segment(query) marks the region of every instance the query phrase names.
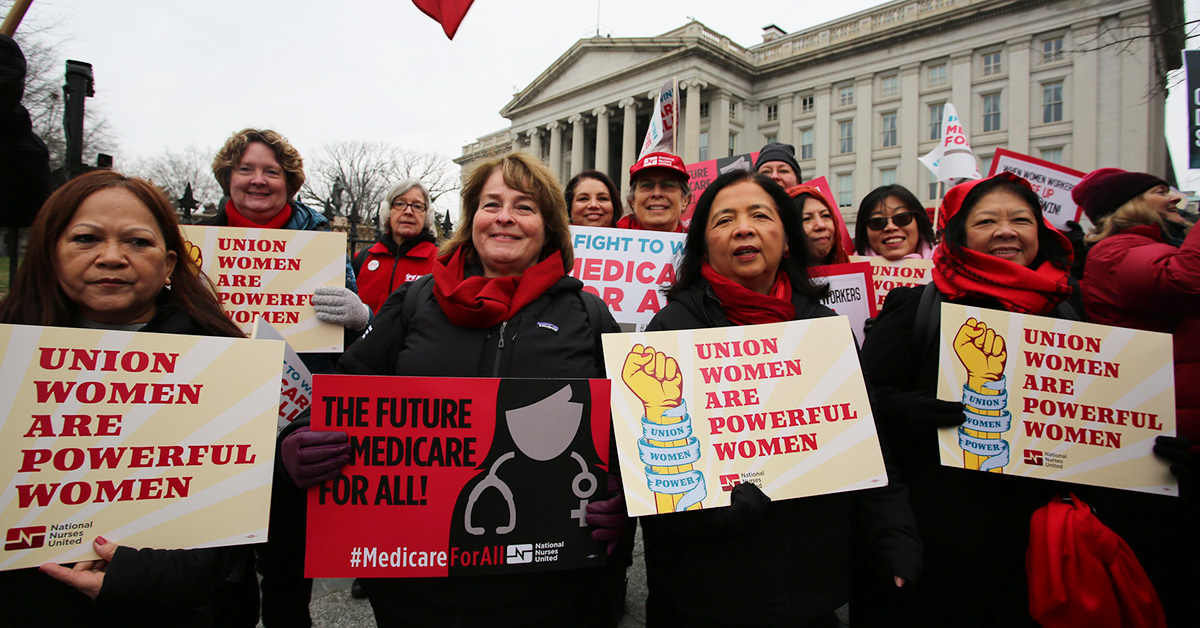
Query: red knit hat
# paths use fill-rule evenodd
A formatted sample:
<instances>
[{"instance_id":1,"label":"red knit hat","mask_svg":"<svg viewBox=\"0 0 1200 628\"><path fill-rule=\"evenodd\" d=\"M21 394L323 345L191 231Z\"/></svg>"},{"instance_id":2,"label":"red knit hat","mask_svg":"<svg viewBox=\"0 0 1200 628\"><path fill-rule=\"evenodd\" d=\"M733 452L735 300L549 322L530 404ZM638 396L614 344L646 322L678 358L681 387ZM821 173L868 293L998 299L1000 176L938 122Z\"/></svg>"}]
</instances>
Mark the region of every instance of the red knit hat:
<instances>
[{"instance_id":1,"label":"red knit hat","mask_svg":"<svg viewBox=\"0 0 1200 628\"><path fill-rule=\"evenodd\" d=\"M1072 189L1072 198L1093 223L1115 211L1130 200L1158 185L1168 185L1164 180L1152 174L1126 171L1118 168L1102 168L1090 172Z\"/></svg>"},{"instance_id":2,"label":"red knit hat","mask_svg":"<svg viewBox=\"0 0 1200 628\"><path fill-rule=\"evenodd\" d=\"M1035 511L1030 520L1030 542L1026 559L1031 616L1044 628L1074 628L1080 626L1092 628L1166 628L1165 616L1155 589L1132 551L1123 539L1097 519L1088 506L1073 494L1066 503L1057 495L1046 505Z\"/></svg>"}]
</instances>

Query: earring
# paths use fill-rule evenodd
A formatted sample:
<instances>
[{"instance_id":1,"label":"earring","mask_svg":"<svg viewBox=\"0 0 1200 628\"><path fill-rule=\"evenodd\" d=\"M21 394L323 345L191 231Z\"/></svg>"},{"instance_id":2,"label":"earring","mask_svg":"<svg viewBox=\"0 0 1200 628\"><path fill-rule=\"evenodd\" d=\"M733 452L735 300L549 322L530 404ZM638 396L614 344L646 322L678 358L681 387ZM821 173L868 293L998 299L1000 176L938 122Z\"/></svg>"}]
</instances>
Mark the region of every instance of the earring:
<instances>
[{"instance_id":1,"label":"earring","mask_svg":"<svg viewBox=\"0 0 1200 628\"><path fill-rule=\"evenodd\" d=\"M167 276L165 283L165 288L169 290L171 289L172 285L171 278Z\"/></svg>"}]
</instances>

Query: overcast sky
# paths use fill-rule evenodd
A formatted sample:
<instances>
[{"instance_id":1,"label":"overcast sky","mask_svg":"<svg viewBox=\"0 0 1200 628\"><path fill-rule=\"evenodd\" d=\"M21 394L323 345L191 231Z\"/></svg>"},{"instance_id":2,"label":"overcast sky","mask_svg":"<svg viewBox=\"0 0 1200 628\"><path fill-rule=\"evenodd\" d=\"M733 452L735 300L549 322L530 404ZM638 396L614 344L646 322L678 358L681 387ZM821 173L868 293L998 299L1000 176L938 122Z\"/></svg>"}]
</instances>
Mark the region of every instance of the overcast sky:
<instances>
[{"instance_id":1,"label":"overcast sky","mask_svg":"<svg viewBox=\"0 0 1200 628\"><path fill-rule=\"evenodd\" d=\"M102 107L120 143L116 163L194 145L215 149L234 131L247 126L274 128L288 137L305 156L324 144L344 140L383 140L408 149L458 156L464 143L509 125L497 112L576 41L600 31L618 37L659 35L694 18L746 47L761 41L761 27L773 23L790 33L881 4L875 0L844 0L837 2L695 0L648 2L644 0L476 0L453 41L447 40L440 27L406 0L210 0L181 2L158 0L34 0L26 21L57 22L56 33L65 38L60 56L93 63L96 94L87 105ZM1182 95L1168 107L1169 133L1181 147L1174 160L1184 181L1200 179L1186 176L1186 113ZM1199 0L1185 0L1191 17Z\"/></svg>"}]
</instances>

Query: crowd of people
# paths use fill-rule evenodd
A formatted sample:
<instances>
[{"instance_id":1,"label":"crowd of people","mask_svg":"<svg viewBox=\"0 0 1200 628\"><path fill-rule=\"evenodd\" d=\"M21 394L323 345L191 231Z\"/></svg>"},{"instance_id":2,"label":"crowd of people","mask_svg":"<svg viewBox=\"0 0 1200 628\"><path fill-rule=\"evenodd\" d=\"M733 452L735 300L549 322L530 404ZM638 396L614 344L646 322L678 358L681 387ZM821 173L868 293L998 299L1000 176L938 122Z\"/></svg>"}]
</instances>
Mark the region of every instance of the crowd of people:
<instances>
[{"instance_id":1,"label":"crowd of people","mask_svg":"<svg viewBox=\"0 0 1200 628\"><path fill-rule=\"evenodd\" d=\"M1105 167L1088 174L1071 194L1092 222L1081 283L1070 274L1076 248L1046 219L1031 183L1009 172L953 186L942 200L936 232L923 205L901 185L880 186L861 200L852 240L835 203L803 181L793 147L772 142L761 150L753 171L725 172L706 187L685 222L693 191L683 159L665 151L646 154L632 166L624 204L614 180L599 170L583 170L563 187L545 164L520 151L475 164L463 181L459 224L439 248L434 240L430 193L419 180L398 181L380 202L380 240L348 261L344 286L317 288L312 301L319 319L345 328L345 353L302 355L312 373L508 378L604 378L600 334L620 331L608 308L573 276L571 225L685 233L677 274L648 330L683 330L795 321L836 315L820 302L827 289L810 277L810 267L846 263L851 256L933 260L931 284L892 290L860 349L890 483L883 488L774 501L751 482L733 488L730 506L629 519L614 442L608 479L585 509L591 536L610 556L605 567L520 575L362 580L379 626L614 626L620 621L636 523L644 534L648 626L836 626L835 610L849 602L853 626L1187 626L1199 616L1197 555L1189 534L1200 521L1194 485L1200 413L1200 236L1178 212L1180 197L1158 176ZM938 399L937 305L943 302L1168 333L1173 337L1178 436L1160 436L1153 452L1179 478L1181 497L1171 498L941 466L935 430L965 424L964 404ZM99 535L92 543L99 560L0 572L0 596L11 626L190 626L310 626L311 580L304 578L305 491L340 475L353 456L345 432L312 430L304 414L279 433L267 544L186 550L129 547ZM100 169L69 180L50 195L41 177L27 177L24 197L4 196L14 208L38 197L23 261L0 309L0 323L231 337L245 336L223 312L212 283L190 260L171 201L150 182ZM210 225L328 231L328 221L295 197L304 182L303 158L280 133L246 128L231 135L212 162L224 196ZM1060 601L1047 602L1031 544L1045 543L1034 522L1043 506L1068 501L1089 504L1103 524L1106 557L1139 566L1107 579L1093 573ZM998 394L994 336L981 322L968 331L960 355L981 365L967 385L977 395ZM23 159L40 159L38 143L24 134ZM668 367L649 376L671 378Z\"/></svg>"}]
</instances>

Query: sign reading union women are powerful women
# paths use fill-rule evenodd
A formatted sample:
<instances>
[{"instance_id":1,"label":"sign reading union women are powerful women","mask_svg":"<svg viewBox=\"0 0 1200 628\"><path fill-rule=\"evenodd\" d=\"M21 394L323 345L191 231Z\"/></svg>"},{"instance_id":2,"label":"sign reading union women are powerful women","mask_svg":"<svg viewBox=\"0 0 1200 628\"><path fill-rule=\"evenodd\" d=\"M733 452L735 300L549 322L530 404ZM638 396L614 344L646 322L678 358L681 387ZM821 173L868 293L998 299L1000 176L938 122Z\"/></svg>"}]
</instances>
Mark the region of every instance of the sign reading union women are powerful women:
<instances>
[{"instance_id":1,"label":"sign reading union women are powerful women","mask_svg":"<svg viewBox=\"0 0 1200 628\"><path fill-rule=\"evenodd\" d=\"M585 519L587 503L608 499L609 380L485 379L319 375L314 376L312 430L348 432L353 460L338 477L309 490L305 574L310 577L438 577L554 570L603 565L606 555L603 544L592 541Z\"/></svg>"},{"instance_id":2,"label":"sign reading union women are powerful women","mask_svg":"<svg viewBox=\"0 0 1200 628\"><path fill-rule=\"evenodd\" d=\"M225 313L248 334L252 332L254 321L260 317L273 325L296 352L338 352L342 350L344 335L340 326L318 320L311 301L314 289L323 286L344 286L346 238L345 233L188 225L182 227L191 256L215 283Z\"/></svg>"},{"instance_id":3,"label":"sign reading union women are powerful women","mask_svg":"<svg viewBox=\"0 0 1200 628\"><path fill-rule=\"evenodd\" d=\"M885 486L887 479L852 332L844 316L775 324L632 334L604 334L603 341L607 370L613 376L612 397L613 418L629 513L634 516L729 505L732 487L744 482L754 483L775 500Z\"/></svg>"},{"instance_id":4,"label":"sign reading union women are powerful women","mask_svg":"<svg viewBox=\"0 0 1200 628\"><path fill-rule=\"evenodd\" d=\"M965 419L961 427L944 429L939 433L942 464L949 466L1177 496L1178 485L1165 463L1151 453L1157 435L1176 435L1171 335L942 303L938 398L963 402Z\"/></svg>"},{"instance_id":5,"label":"sign reading union women are powerful women","mask_svg":"<svg viewBox=\"0 0 1200 628\"><path fill-rule=\"evenodd\" d=\"M91 541L99 535L127 546L171 549L233 545L265 541L283 352L283 342L134 332L0 325L0 376L6 384L0 389L0 475L5 487L0 494L0 530L5 534L0 570L96 558Z\"/></svg>"}]
</instances>

